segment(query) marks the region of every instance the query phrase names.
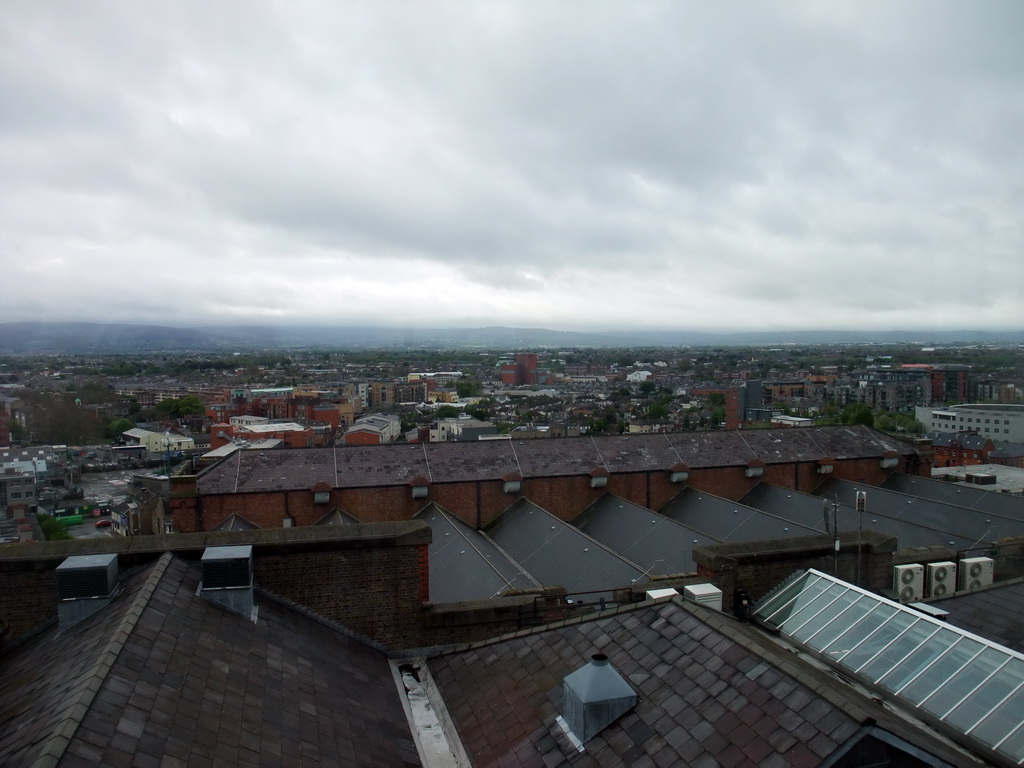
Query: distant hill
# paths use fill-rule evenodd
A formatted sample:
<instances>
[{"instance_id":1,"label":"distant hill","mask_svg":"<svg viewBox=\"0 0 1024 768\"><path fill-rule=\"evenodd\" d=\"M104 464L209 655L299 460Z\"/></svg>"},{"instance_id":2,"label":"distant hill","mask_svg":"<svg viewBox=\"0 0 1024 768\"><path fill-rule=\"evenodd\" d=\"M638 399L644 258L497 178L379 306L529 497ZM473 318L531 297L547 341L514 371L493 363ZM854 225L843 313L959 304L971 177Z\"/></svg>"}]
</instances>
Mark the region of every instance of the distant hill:
<instances>
[{"instance_id":1,"label":"distant hill","mask_svg":"<svg viewBox=\"0 0 1024 768\"><path fill-rule=\"evenodd\" d=\"M919 343L926 346L962 343L1000 344L1024 343L1024 332L965 331L809 331L722 333L679 331L637 331L613 333L563 331L535 328L490 327L480 328L446 328L270 327L257 326L205 327L177 327L136 324L65 323L25 322L0 324L0 354L57 354L171 352L220 352L294 348L441 348L522 349L578 347L694 346L760 346L794 344L880 344Z\"/></svg>"}]
</instances>

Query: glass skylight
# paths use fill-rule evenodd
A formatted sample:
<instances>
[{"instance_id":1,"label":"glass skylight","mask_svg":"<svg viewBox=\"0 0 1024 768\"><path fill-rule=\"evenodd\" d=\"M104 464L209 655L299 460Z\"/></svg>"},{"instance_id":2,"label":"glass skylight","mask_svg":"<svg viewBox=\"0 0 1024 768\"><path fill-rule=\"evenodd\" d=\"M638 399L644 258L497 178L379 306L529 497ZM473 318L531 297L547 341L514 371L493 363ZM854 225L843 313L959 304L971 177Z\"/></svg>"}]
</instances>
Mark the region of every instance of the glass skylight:
<instances>
[{"instance_id":1,"label":"glass skylight","mask_svg":"<svg viewBox=\"0 0 1024 768\"><path fill-rule=\"evenodd\" d=\"M762 601L753 614L756 620L816 652L831 663L869 683L891 693L1020 765L1024 764L1024 655L1023 655L812 569L796 576Z\"/></svg>"}]
</instances>

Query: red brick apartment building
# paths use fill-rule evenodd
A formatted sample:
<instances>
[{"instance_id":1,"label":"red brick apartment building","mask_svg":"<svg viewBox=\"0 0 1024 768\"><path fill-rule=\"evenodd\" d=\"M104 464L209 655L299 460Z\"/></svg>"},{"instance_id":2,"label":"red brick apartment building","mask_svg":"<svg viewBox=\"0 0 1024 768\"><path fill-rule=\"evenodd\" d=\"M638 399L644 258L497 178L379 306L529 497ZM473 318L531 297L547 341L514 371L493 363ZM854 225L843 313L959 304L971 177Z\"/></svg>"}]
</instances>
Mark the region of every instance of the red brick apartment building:
<instances>
[{"instance_id":1,"label":"red brick apartment building","mask_svg":"<svg viewBox=\"0 0 1024 768\"><path fill-rule=\"evenodd\" d=\"M502 383L510 385L531 385L542 383L538 370L538 356L534 353L517 353L513 361L504 363L501 368L500 375Z\"/></svg>"},{"instance_id":2,"label":"red brick apartment building","mask_svg":"<svg viewBox=\"0 0 1024 768\"><path fill-rule=\"evenodd\" d=\"M996 446L991 439L972 433L945 433L939 435L933 440L934 466L941 468L955 466L973 466L990 463L990 457Z\"/></svg>"}]
</instances>

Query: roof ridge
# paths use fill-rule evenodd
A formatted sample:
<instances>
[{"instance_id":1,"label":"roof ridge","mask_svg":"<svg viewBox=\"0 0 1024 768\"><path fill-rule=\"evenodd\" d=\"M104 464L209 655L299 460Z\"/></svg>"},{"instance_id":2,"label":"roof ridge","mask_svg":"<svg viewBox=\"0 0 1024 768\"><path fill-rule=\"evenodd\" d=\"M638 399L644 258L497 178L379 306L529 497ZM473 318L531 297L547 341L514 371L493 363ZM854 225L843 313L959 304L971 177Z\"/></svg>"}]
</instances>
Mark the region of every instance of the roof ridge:
<instances>
[{"instance_id":1,"label":"roof ridge","mask_svg":"<svg viewBox=\"0 0 1024 768\"><path fill-rule=\"evenodd\" d=\"M688 603L681 594L668 599L659 601L642 600L581 614L523 629L517 630L477 641L417 649L412 649L428 659L486 647L517 638L534 635L570 626L597 621L615 615L649 609L670 604L678 605L687 609L696 603Z\"/></svg>"},{"instance_id":2,"label":"roof ridge","mask_svg":"<svg viewBox=\"0 0 1024 768\"><path fill-rule=\"evenodd\" d=\"M389 651L388 647L333 620L326 617L303 605L258 585L254 585L254 592L261 597L275 603L333 631L348 639L361 643L371 649L387 655Z\"/></svg>"},{"instance_id":3,"label":"roof ridge","mask_svg":"<svg viewBox=\"0 0 1024 768\"><path fill-rule=\"evenodd\" d=\"M104 648L92 669L83 677L84 684L66 707L67 715L45 743L42 752L33 765L39 768L57 766L116 660L132 632L172 559L170 552L165 552L159 558Z\"/></svg>"}]
</instances>

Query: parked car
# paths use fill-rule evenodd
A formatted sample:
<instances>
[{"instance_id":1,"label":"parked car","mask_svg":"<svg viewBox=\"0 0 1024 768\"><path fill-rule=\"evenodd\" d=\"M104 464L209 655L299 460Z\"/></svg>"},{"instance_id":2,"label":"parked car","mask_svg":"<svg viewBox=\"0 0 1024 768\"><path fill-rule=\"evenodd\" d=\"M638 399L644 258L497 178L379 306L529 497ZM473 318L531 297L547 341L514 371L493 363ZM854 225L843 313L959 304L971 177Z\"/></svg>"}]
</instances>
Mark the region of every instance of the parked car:
<instances>
[{"instance_id":1,"label":"parked car","mask_svg":"<svg viewBox=\"0 0 1024 768\"><path fill-rule=\"evenodd\" d=\"M95 521L95 528L104 528L112 526L112 521L109 519L103 519Z\"/></svg>"}]
</instances>

